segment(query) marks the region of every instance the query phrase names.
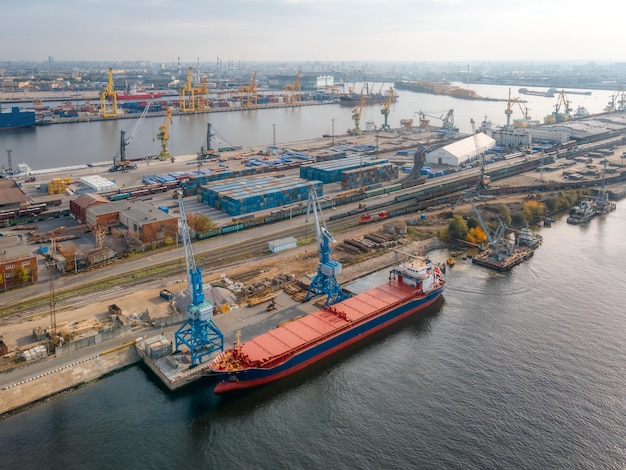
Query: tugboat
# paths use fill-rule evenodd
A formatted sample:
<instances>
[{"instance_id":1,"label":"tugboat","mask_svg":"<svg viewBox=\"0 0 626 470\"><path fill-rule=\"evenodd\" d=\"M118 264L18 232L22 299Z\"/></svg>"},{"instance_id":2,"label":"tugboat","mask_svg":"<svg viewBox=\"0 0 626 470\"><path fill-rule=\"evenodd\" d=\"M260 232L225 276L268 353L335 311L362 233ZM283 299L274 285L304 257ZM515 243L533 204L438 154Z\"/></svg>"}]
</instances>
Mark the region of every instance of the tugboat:
<instances>
[{"instance_id":1,"label":"tugboat","mask_svg":"<svg viewBox=\"0 0 626 470\"><path fill-rule=\"evenodd\" d=\"M530 247L534 249L538 247L542 243L543 239L540 235L536 234L530 229L527 227L521 228L521 230L517 240L519 246L526 246Z\"/></svg>"},{"instance_id":2,"label":"tugboat","mask_svg":"<svg viewBox=\"0 0 626 470\"><path fill-rule=\"evenodd\" d=\"M567 223L572 224L582 224L587 222L591 220L596 214L597 206L595 201L590 199L585 199L577 206L571 209L569 217L567 219Z\"/></svg>"}]
</instances>

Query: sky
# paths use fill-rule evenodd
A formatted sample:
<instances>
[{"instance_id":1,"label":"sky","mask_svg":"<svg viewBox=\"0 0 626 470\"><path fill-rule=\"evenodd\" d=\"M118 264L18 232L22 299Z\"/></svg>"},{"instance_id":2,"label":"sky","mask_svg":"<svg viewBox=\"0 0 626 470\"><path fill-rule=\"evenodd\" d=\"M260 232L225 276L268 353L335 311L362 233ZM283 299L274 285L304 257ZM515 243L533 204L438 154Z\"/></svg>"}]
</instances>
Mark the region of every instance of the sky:
<instances>
[{"instance_id":1,"label":"sky","mask_svg":"<svg viewBox=\"0 0 626 470\"><path fill-rule=\"evenodd\" d=\"M515 2L500 0L107 0L8 0L2 2L0 28L0 61L46 61L50 55L57 61L119 61L136 60L169 63L179 59L183 62L239 61L332 62L352 61L435 62L473 61L584 61L613 62L626 61L626 40L619 3L607 0L527 0Z\"/></svg>"}]
</instances>

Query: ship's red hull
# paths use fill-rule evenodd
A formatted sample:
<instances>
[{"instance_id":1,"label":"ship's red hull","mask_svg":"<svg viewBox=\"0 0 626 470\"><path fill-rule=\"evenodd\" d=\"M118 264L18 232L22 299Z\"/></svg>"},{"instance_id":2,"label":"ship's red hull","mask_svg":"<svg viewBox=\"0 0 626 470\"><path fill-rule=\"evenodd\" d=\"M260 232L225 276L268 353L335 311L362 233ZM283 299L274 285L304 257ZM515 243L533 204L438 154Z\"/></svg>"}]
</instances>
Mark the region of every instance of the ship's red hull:
<instances>
[{"instance_id":1,"label":"ship's red hull","mask_svg":"<svg viewBox=\"0 0 626 470\"><path fill-rule=\"evenodd\" d=\"M214 389L214 394L220 394L243 389L251 388L270 383L295 373L339 351L409 316L429 306L437 300L443 289L427 301L419 304L414 308L406 311L400 315L393 316L388 320L380 324L341 342L320 352L320 353L296 364L289 368L281 370L277 368L278 371L252 380L230 381L223 381L218 383Z\"/></svg>"},{"instance_id":2,"label":"ship's red hull","mask_svg":"<svg viewBox=\"0 0 626 470\"><path fill-rule=\"evenodd\" d=\"M162 97L162 92L156 92L154 93L141 93L137 94L117 93L115 98L119 101L125 101L136 100L134 101L154 99Z\"/></svg>"}]
</instances>

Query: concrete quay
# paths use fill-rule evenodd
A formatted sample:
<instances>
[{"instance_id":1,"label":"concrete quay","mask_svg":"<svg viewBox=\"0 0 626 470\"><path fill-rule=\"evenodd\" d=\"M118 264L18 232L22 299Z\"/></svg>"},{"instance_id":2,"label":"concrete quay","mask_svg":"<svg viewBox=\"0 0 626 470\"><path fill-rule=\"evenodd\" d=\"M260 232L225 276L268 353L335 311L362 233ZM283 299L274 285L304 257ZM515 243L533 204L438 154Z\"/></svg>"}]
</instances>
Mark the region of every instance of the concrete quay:
<instances>
[{"instance_id":1,"label":"concrete quay","mask_svg":"<svg viewBox=\"0 0 626 470\"><path fill-rule=\"evenodd\" d=\"M137 342L158 335L161 330L157 327L131 329L127 334L60 357L52 357L0 374L0 419L53 396L93 382L117 371L139 363L141 359L136 347ZM267 313L264 304L253 307L241 307L215 317L214 321L225 337L225 347L233 343L237 332L241 330L241 340L245 341L275 326L282 321L314 311L318 308L312 303L300 304L281 291L277 301L279 309ZM370 273L395 264L403 256L392 251L352 266L345 267L339 278L340 284L345 285ZM171 390L176 390L200 379L210 380L202 375L202 368L198 367L198 373L190 373L188 368L155 375ZM402 248L402 253L419 254L443 248L439 239L428 239ZM173 338L176 325L163 330L163 334ZM442 255L433 261L444 263L446 256ZM23 333L28 332L32 325L25 324ZM155 367L149 367L155 372Z\"/></svg>"}]
</instances>

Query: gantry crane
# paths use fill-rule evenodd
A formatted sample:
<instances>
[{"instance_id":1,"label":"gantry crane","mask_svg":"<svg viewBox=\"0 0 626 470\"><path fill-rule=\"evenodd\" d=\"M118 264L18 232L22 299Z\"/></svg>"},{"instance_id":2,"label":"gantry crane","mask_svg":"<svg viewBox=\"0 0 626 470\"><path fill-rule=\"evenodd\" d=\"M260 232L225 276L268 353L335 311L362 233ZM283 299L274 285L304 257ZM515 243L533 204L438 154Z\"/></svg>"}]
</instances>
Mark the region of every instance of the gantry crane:
<instances>
[{"instance_id":1,"label":"gantry crane","mask_svg":"<svg viewBox=\"0 0 626 470\"><path fill-rule=\"evenodd\" d=\"M117 105L117 95L115 89L114 89L112 68L109 68L108 73L108 82L106 86L102 89L99 95L100 101L100 113L102 117L116 117L118 112ZM111 102L110 109L107 105L107 99Z\"/></svg>"},{"instance_id":2,"label":"gantry crane","mask_svg":"<svg viewBox=\"0 0 626 470\"><path fill-rule=\"evenodd\" d=\"M388 123L388 116L390 112L390 107L394 100L394 88L390 86L388 97L381 109L381 113L384 117L384 124L379 128L383 131L389 131L390 127Z\"/></svg>"},{"instance_id":3,"label":"gantry crane","mask_svg":"<svg viewBox=\"0 0 626 470\"><path fill-rule=\"evenodd\" d=\"M173 159L168 150L169 130L169 126L172 122L172 112L171 107L168 107L166 113L165 118L163 124L159 128L159 132L157 133L157 137L161 142L161 151L159 154L159 159L162 160Z\"/></svg>"},{"instance_id":4,"label":"gantry crane","mask_svg":"<svg viewBox=\"0 0 626 470\"><path fill-rule=\"evenodd\" d=\"M184 249L188 276L188 287L191 298L191 302L187 308L187 318L175 334L175 344L176 352L180 352L180 348L183 344L189 349L191 356L191 363L190 367L194 367L202 363L204 359L214 352L223 350L224 338L222 333L212 320L214 312L213 304L205 298L203 290L202 269L196 265L191 244L191 240L182 195L182 190L178 189L177 193L179 209L179 222Z\"/></svg>"},{"instance_id":5,"label":"gantry crane","mask_svg":"<svg viewBox=\"0 0 626 470\"><path fill-rule=\"evenodd\" d=\"M209 93L207 83L207 74L205 73L202 81L200 87L194 89L195 107L195 111L199 111L203 112L209 110Z\"/></svg>"},{"instance_id":6,"label":"gantry crane","mask_svg":"<svg viewBox=\"0 0 626 470\"><path fill-rule=\"evenodd\" d=\"M195 111L195 90L192 84L193 74L193 68L189 67L185 84L180 88L179 93L179 107L182 112L190 112Z\"/></svg>"},{"instance_id":7,"label":"gantry crane","mask_svg":"<svg viewBox=\"0 0 626 470\"><path fill-rule=\"evenodd\" d=\"M286 92L286 96L285 99L287 103L293 105L301 101L301 87L300 85L301 71L299 71L294 82L295 83L288 84L283 87Z\"/></svg>"},{"instance_id":8,"label":"gantry crane","mask_svg":"<svg viewBox=\"0 0 626 470\"><path fill-rule=\"evenodd\" d=\"M310 190L307 211L306 222L308 222L309 213L313 211L315 224L317 245L320 258L318 264L317 274L311 283L308 290L304 301L307 301L316 295L323 294L327 295L325 306L328 306L344 300L351 296L343 291L336 278L341 272L342 267L341 263L330 259L331 249L328 242L336 243L336 241L327 229L324 222L315 186L313 185Z\"/></svg>"},{"instance_id":9,"label":"gantry crane","mask_svg":"<svg viewBox=\"0 0 626 470\"><path fill-rule=\"evenodd\" d=\"M240 87L239 89L241 104L240 106L249 108L257 105L258 101L258 94L256 84L256 77L257 73L256 70L250 80L249 85Z\"/></svg>"},{"instance_id":10,"label":"gantry crane","mask_svg":"<svg viewBox=\"0 0 626 470\"><path fill-rule=\"evenodd\" d=\"M127 160L126 153L126 148L133 140L140 125L144 120L148 112L152 102L148 102L146 105L139 118L135 123L127 138L127 130L121 130L119 155L114 156L113 166L108 170L112 172L119 171L124 171L137 168L137 165Z\"/></svg>"},{"instance_id":11,"label":"gantry crane","mask_svg":"<svg viewBox=\"0 0 626 470\"><path fill-rule=\"evenodd\" d=\"M362 88L360 96L359 105L353 109L352 114L352 118L355 123L355 128L350 133L354 135L359 135L363 133L360 127L360 122L363 108L366 102L366 97L364 94Z\"/></svg>"}]
</instances>

